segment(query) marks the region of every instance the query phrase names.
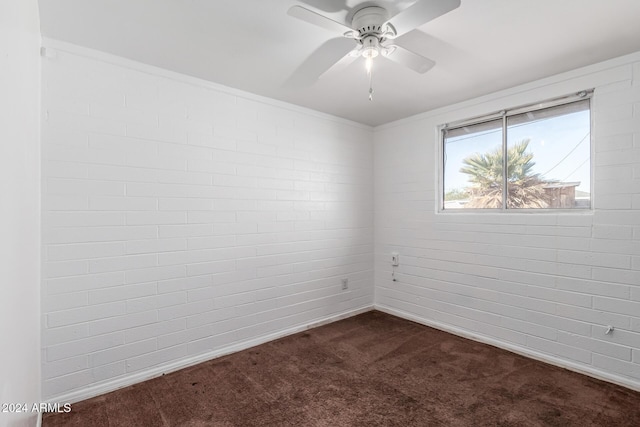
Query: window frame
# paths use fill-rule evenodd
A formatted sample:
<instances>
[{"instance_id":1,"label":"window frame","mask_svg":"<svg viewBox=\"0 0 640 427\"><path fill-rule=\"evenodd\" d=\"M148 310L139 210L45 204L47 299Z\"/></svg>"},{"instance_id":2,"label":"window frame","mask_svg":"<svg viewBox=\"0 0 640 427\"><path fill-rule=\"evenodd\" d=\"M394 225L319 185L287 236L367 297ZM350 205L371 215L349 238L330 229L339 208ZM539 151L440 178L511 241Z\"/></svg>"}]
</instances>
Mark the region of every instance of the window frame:
<instances>
[{"instance_id":1,"label":"window frame","mask_svg":"<svg viewBox=\"0 0 640 427\"><path fill-rule=\"evenodd\" d=\"M439 200L435 211L440 214L452 214L477 213L490 214L519 213L570 213L577 214L594 213L594 180L593 161L594 155L593 132L593 99L594 89L592 88L570 94L542 101L504 109L487 114L450 122L442 124L436 127L438 142L438 175L436 180L438 187L436 194ZM474 125L498 119L502 120L502 135L503 171L507 171L507 153L508 149L507 132L507 119L512 116L577 102L589 100L589 149L590 153L589 162L589 171L591 183L590 188L590 203L588 208L507 208L507 194L508 176L504 172L502 179L502 206L498 208L487 209L479 208L445 209L445 191L444 187L445 159L445 130Z\"/></svg>"}]
</instances>

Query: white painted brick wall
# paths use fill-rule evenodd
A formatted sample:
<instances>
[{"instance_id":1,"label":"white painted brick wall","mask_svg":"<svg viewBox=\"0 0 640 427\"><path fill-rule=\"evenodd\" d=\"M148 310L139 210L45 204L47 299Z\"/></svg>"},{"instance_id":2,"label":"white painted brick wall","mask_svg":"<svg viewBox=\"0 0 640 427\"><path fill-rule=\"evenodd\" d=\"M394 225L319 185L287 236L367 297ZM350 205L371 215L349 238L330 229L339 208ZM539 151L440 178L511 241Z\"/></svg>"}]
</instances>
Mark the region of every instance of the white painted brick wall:
<instances>
[{"instance_id":1,"label":"white painted brick wall","mask_svg":"<svg viewBox=\"0 0 640 427\"><path fill-rule=\"evenodd\" d=\"M58 49L56 59L44 59L42 108L43 196L43 399L54 398L108 382L125 381L128 376L165 364L176 364L202 354L373 304L373 162L372 133L369 128L174 75L160 75L153 69L103 55L90 56L73 49ZM340 278L350 277L350 290L342 291Z\"/></svg>"},{"instance_id":2,"label":"white painted brick wall","mask_svg":"<svg viewBox=\"0 0 640 427\"><path fill-rule=\"evenodd\" d=\"M640 389L640 53L529 84L477 100L452 106L375 129L375 260L376 304L432 323L436 323L528 352L546 355ZM593 101L593 197L595 209L591 212L536 214L437 214L437 125L575 92L595 86ZM391 251L400 252L401 265L396 269L397 283L391 280ZM608 324L616 328L612 334L604 335Z\"/></svg>"}]
</instances>

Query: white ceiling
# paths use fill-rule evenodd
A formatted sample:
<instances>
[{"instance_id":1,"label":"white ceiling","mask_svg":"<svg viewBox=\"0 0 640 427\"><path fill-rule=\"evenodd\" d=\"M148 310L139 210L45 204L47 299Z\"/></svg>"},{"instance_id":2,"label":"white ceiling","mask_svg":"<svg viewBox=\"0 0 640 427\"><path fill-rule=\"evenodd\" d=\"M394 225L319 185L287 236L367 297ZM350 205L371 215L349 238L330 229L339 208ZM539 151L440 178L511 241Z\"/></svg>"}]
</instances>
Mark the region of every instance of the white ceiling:
<instances>
[{"instance_id":1,"label":"white ceiling","mask_svg":"<svg viewBox=\"0 0 640 427\"><path fill-rule=\"evenodd\" d=\"M294 89L284 84L313 52L337 35L287 15L289 7L298 4L330 16L337 20L345 19L349 11L361 4L386 6L393 14L412 4L413 0L142 0L40 0L41 28L44 36L99 50L265 96L307 107L370 125L377 125L586 65L640 50L640 0L463 0L459 8L428 23L398 39L399 44L436 61L436 66L425 74L418 74L384 58L375 59L373 79L375 93L373 101L368 101L368 80L361 57L340 73L327 75L310 86Z\"/></svg>"}]
</instances>

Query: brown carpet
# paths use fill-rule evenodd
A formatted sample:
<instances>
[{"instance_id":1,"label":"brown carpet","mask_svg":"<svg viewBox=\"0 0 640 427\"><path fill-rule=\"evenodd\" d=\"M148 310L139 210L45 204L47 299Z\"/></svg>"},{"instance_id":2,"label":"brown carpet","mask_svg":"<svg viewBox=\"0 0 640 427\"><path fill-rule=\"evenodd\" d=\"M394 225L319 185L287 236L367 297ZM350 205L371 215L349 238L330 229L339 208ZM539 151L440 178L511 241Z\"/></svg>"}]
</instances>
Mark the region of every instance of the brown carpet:
<instances>
[{"instance_id":1,"label":"brown carpet","mask_svg":"<svg viewBox=\"0 0 640 427\"><path fill-rule=\"evenodd\" d=\"M640 393L539 362L502 350L378 312L374 311L284 338L231 355L213 360L73 405L71 414L45 414L43 426L66 426L421 426L640 426Z\"/></svg>"}]
</instances>

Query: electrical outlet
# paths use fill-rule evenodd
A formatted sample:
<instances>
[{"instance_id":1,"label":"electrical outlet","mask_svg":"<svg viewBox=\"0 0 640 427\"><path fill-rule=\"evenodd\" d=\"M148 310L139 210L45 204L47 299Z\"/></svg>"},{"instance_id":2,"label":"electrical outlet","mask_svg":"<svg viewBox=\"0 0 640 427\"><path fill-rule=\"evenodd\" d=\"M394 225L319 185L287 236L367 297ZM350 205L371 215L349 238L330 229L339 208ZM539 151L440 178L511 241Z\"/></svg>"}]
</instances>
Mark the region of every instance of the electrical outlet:
<instances>
[{"instance_id":1,"label":"electrical outlet","mask_svg":"<svg viewBox=\"0 0 640 427\"><path fill-rule=\"evenodd\" d=\"M343 290L347 290L349 286L348 283L348 278L342 278L341 281Z\"/></svg>"},{"instance_id":2,"label":"electrical outlet","mask_svg":"<svg viewBox=\"0 0 640 427\"><path fill-rule=\"evenodd\" d=\"M397 252L392 252L391 254L391 258L392 266L398 266L399 264L399 253Z\"/></svg>"}]
</instances>

